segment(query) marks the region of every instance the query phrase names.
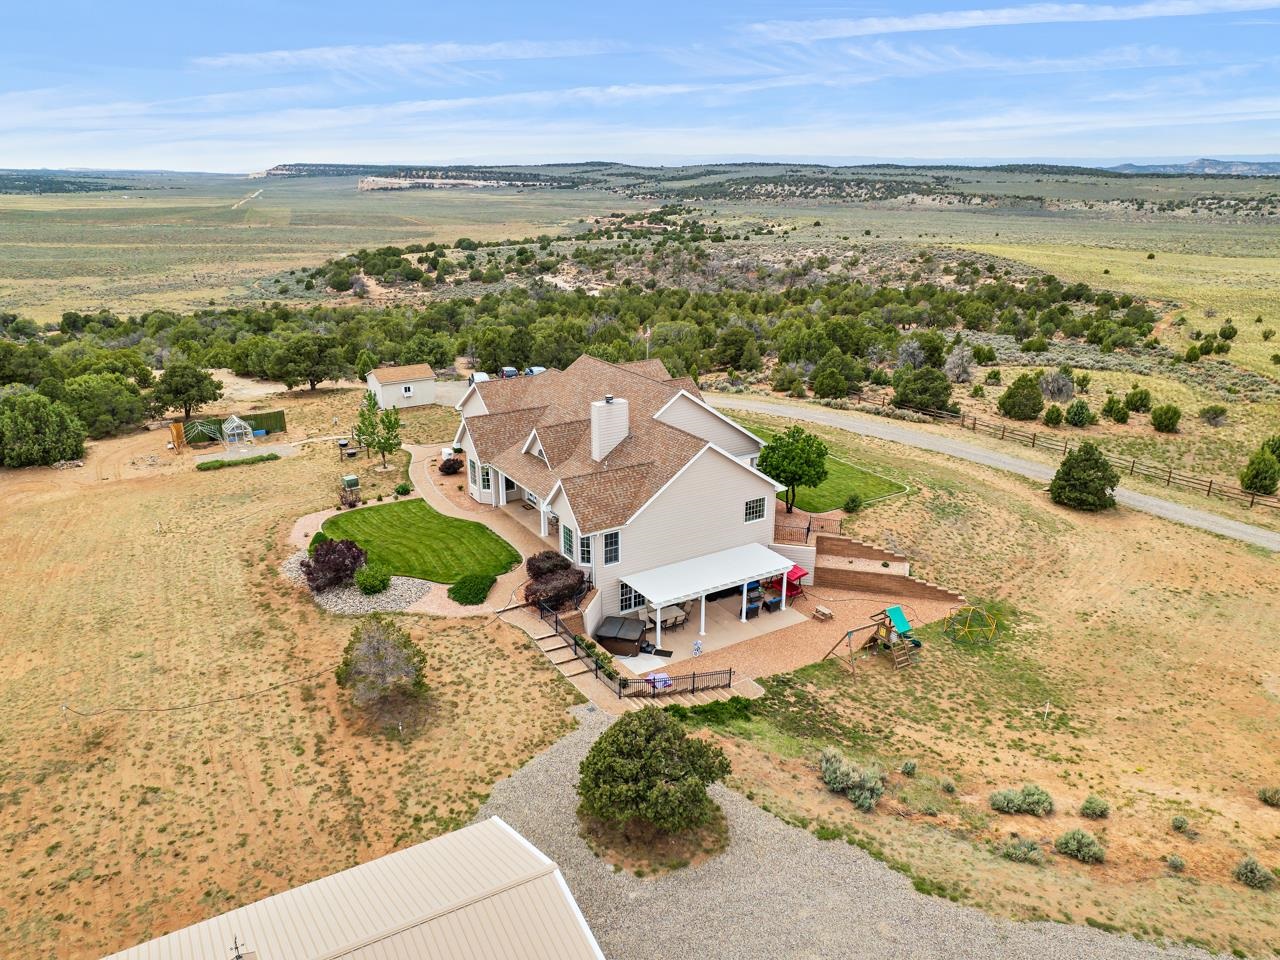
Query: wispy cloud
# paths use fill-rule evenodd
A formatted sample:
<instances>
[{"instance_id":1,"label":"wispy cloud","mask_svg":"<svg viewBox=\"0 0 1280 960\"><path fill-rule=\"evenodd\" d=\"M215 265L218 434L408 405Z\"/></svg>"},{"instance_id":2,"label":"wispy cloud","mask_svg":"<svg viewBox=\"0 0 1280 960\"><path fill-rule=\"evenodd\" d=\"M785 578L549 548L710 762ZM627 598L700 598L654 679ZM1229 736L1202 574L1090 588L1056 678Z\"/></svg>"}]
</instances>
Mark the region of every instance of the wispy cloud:
<instances>
[{"instance_id":1,"label":"wispy cloud","mask_svg":"<svg viewBox=\"0 0 1280 960\"><path fill-rule=\"evenodd\" d=\"M754 23L747 27L748 34L757 38L783 42L807 42L876 35L1051 23L1111 22L1245 12L1280 8L1278 0L1151 0L1133 5L1095 5L1075 3L1042 3L1018 6L923 13L895 16L801 20L777 20Z\"/></svg>"},{"instance_id":2,"label":"wispy cloud","mask_svg":"<svg viewBox=\"0 0 1280 960\"><path fill-rule=\"evenodd\" d=\"M318 46L306 48L220 54L195 58L192 62L196 67L261 72L286 72L304 70L365 73L374 70L405 72L445 64L587 57L601 55L618 49L617 43L598 40L538 41L516 40L477 44L456 43Z\"/></svg>"}]
</instances>

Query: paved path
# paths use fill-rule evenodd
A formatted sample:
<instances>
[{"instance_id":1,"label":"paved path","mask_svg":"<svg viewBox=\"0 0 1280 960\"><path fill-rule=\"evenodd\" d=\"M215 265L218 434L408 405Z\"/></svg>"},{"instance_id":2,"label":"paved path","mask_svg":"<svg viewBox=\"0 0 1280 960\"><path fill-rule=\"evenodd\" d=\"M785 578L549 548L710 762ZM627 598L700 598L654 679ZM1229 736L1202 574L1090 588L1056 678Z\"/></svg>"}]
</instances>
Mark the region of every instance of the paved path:
<instances>
[{"instance_id":1,"label":"paved path","mask_svg":"<svg viewBox=\"0 0 1280 960\"><path fill-rule=\"evenodd\" d=\"M800 406L733 396L707 395L708 401L718 408L775 415L841 429L872 437L936 452L1048 483L1055 471L1054 467L949 436L943 436L915 428L909 423L870 416L864 416L827 408ZM1280 533L1121 487L1114 492L1118 503L1159 517L1280 553Z\"/></svg>"},{"instance_id":2,"label":"paved path","mask_svg":"<svg viewBox=\"0 0 1280 960\"><path fill-rule=\"evenodd\" d=\"M609 960L808 960L874 957L878 960L1188 960L1209 955L1183 946L1169 949L1084 927L1048 922L1016 923L914 891L910 881L854 846L838 841L823 841L768 814L739 794L719 786L711 788L728 821L731 843L725 852L700 865L651 878L616 872L592 854L578 834L575 788L579 765L593 741L614 719L588 707L578 707L579 727L494 788L478 817L500 816L557 863Z\"/></svg>"}]
</instances>

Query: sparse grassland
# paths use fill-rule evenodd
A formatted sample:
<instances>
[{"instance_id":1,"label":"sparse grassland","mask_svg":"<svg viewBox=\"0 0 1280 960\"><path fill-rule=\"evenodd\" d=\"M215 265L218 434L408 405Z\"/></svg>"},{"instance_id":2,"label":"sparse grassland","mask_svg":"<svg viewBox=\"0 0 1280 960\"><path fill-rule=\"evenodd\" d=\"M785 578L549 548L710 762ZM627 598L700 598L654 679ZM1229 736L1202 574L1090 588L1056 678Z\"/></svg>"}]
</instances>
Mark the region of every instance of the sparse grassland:
<instances>
[{"instance_id":1,"label":"sparse grassland","mask_svg":"<svg viewBox=\"0 0 1280 960\"><path fill-rule=\"evenodd\" d=\"M1280 775L1274 759L1280 752L1280 645L1266 625L1279 617L1273 557L1124 509L1098 517L1055 508L1034 484L967 464L819 428L818 432L850 460L909 483L912 490L848 521L855 535L911 555L915 574L962 590L994 611L1005 627L994 646L956 646L943 638L938 624L923 629L924 653L919 667L895 672L881 657L859 660L855 674L833 660L764 681L768 693L749 719L731 717L718 727L734 761L734 786L780 816L825 836L857 843L912 876L917 888L1011 916L1107 926L1152 940L1195 941L1263 956L1280 934L1272 901L1233 882L1230 872L1246 850L1271 866L1280 862L1273 812L1257 800L1257 788ZM855 760L899 772L905 760L916 761L914 777L894 772L875 815L860 814L824 787L817 774L817 754L831 743ZM995 815L987 803L991 792L1026 783L1041 785L1054 797L1056 812L1045 818ZM1106 845L1106 863L1087 866L1051 853L1054 838L1077 826L1097 835ZM1037 870L1000 854L1014 835L1040 841L1049 863ZM1106 797L1112 807L1106 821L1084 819L1077 811L1089 793ZM1196 824L1194 841L1169 827L1176 814ZM1184 871L1174 875L1163 860L1172 853L1184 859ZM832 639L848 626L838 612Z\"/></svg>"},{"instance_id":2,"label":"sparse grassland","mask_svg":"<svg viewBox=\"0 0 1280 960\"><path fill-rule=\"evenodd\" d=\"M0 599L0 789L6 869L0 881L0 932L9 955L86 960L464 825L494 783L567 730L566 708L576 696L518 630L475 620L401 618L427 657L428 719L421 733L406 743L370 730L332 678L353 621L324 613L277 572L294 518L332 505L340 472L359 472L365 493L389 493L399 474L376 471L374 460L339 465L328 442L308 445L297 455L257 469L195 472L191 457L166 451L163 430L91 444L84 469L0 471L9 567ZM331 434L334 415L347 415L359 396L354 391L322 391L266 401L287 410L291 439Z\"/></svg>"}]
</instances>

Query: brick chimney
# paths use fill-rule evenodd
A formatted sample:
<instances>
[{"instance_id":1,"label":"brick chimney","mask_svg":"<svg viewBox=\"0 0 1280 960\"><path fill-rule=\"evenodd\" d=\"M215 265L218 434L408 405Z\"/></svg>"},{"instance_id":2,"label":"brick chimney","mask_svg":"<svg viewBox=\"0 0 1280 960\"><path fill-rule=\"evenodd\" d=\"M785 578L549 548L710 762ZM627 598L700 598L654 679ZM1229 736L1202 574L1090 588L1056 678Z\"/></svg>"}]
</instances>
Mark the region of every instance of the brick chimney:
<instances>
[{"instance_id":1,"label":"brick chimney","mask_svg":"<svg viewBox=\"0 0 1280 960\"><path fill-rule=\"evenodd\" d=\"M629 409L627 400L607 395L603 400L593 402L591 406L591 456L597 462L602 462L616 446L629 435Z\"/></svg>"}]
</instances>

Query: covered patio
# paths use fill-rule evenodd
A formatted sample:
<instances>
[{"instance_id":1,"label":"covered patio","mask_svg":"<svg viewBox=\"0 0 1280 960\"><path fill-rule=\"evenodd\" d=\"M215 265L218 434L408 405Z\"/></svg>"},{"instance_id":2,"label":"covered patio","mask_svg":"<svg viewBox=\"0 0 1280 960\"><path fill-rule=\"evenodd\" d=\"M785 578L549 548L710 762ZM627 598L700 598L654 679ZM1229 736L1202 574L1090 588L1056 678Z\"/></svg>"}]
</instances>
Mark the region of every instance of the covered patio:
<instances>
[{"instance_id":1,"label":"covered patio","mask_svg":"<svg viewBox=\"0 0 1280 960\"><path fill-rule=\"evenodd\" d=\"M682 659L712 647L717 648L796 622L794 612L787 610L786 590L774 597L765 595L764 584L790 573L795 563L790 559L758 543L751 543L621 577L621 581L646 600L653 647L657 650L672 649L664 644L664 626L667 641L680 640ZM670 656L642 654L641 658L667 664L677 659L673 648ZM708 639L709 622L716 636L714 641Z\"/></svg>"}]
</instances>

